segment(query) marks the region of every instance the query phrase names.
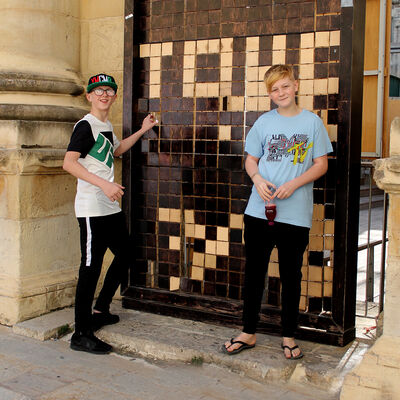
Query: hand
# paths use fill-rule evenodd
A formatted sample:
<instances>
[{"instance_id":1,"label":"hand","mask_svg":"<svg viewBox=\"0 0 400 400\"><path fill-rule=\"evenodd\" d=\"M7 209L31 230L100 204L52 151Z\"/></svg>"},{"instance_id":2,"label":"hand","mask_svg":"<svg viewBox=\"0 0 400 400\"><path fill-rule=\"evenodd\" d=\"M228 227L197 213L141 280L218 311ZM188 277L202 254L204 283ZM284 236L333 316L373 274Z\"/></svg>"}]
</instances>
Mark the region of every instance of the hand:
<instances>
[{"instance_id":1,"label":"hand","mask_svg":"<svg viewBox=\"0 0 400 400\"><path fill-rule=\"evenodd\" d=\"M285 199L290 197L294 192L297 188L297 186L293 180L292 180L285 183L278 188L274 194L272 198Z\"/></svg>"},{"instance_id":2,"label":"hand","mask_svg":"<svg viewBox=\"0 0 400 400\"><path fill-rule=\"evenodd\" d=\"M260 174L256 174L253 178L253 182L260 197L265 201L270 201L273 197L273 193L270 188L272 188L276 189L276 186L272 183L264 179Z\"/></svg>"},{"instance_id":3,"label":"hand","mask_svg":"<svg viewBox=\"0 0 400 400\"><path fill-rule=\"evenodd\" d=\"M155 119L154 115L150 114L146 116L146 117L143 121L142 125L142 129L145 131L147 131L155 126L158 122L159 121Z\"/></svg>"},{"instance_id":4,"label":"hand","mask_svg":"<svg viewBox=\"0 0 400 400\"><path fill-rule=\"evenodd\" d=\"M121 199L124 194L123 190L121 190L126 188L122 186L118 184L118 183L105 181L105 182L101 187L101 188L104 193L111 201L115 201Z\"/></svg>"}]
</instances>

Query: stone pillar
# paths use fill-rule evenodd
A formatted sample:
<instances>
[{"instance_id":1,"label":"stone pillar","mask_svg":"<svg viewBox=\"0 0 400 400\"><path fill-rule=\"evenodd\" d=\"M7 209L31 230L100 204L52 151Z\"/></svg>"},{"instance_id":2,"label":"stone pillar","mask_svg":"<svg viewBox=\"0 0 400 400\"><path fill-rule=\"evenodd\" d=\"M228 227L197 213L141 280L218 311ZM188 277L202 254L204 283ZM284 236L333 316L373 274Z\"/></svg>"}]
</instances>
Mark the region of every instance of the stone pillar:
<instances>
[{"instance_id":1,"label":"stone pillar","mask_svg":"<svg viewBox=\"0 0 400 400\"><path fill-rule=\"evenodd\" d=\"M80 75L80 0L53 1L3 0L0 16L0 251L0 323L11 325L19 321L36 316L54 309L69 305L73 302L79 256L78 230L73 210L73 199L75 191L75 180L62 170L63 157L74 123L87 112Z\"/></svg>"},{"instance_id":2,"label":"stone pillar","mask_svg":"<svg viewBox=\"0 0 400 400\"><path fill-rule=\"evenodd\" d=\"M396 117L392 122L390 136L390 158L374 161L375 171L374 178L378 186L389 194L388 233L389 238L386 268L386 286L384 308L383 334L375 343L367 353L360 364L353 372L346 376L341 395L342 400L352 399L350 400L400 399L400 332L399 327L400 313L400 188L400 118Z\"/></svg>"}]
</instances>

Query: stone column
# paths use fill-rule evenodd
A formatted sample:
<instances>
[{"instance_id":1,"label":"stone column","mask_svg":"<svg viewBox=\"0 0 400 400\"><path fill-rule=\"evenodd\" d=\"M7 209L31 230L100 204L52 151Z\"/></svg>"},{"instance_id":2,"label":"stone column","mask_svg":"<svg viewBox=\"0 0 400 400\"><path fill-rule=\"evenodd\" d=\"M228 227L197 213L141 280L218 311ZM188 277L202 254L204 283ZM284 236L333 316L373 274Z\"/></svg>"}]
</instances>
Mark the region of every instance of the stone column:
<instances>
[{"instance_id":1,"label":"stone column","mask_svg":"<svg viewBox=\"0 0 400 400\"><path fill-rule=\"evenodd\" d=\"M74 123L87 112L80 75L80 0L53 1L3 0L0 16L0 255L0 323L10 325L60 307L69 305L73 302L79 256L78 230L73 210L73 199L75 191L75 180L62 170L63 157Z\"/></svg>"},{"instance_id":2,"label":"stone column","mask_svg":"<svg viewBox=\"0 0 400 400\"><path fill-rule=\"evenodd\" d=\"M383 334L375 343L367 353L358 367L346 377L341 395L342 400L352 399L350 400L400 399L400 322L400 203L400 118L396 117L392 122L390 136L390 157L374 161L375 171L374 178L378 186L389 194L388 231L389 238L386 268L386 286L384 308Z\"/></svg>"}]
</instances>

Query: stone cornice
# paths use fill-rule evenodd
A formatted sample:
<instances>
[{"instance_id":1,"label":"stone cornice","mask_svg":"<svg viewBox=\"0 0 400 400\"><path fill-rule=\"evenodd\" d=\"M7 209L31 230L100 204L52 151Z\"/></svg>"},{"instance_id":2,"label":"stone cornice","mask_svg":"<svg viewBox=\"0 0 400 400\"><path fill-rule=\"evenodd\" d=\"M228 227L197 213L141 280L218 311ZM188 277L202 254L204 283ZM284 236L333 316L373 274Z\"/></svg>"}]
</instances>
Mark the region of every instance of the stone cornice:
<instances>
[{"instance_id":1,"label":"stone cornice","mask_svg":"<svg viewBox=\"0 0 400 400\"><path fill-rule=\"evenodd\" d=\"M37 74L33 74L18 72L0 72L0 91L34 92L64 94L76 96L81 95L84 91L84 87L76 82L70 80L44 76Z\"/></svg>"},{"instance_id":2,"label":"stone cornice","mask_svg":"<svg viewBox=\"0 0 400 400\"><path fill-rule=\"evenodd\" d=\"M400 193L400 155L396 155L389 158L381 159L373 161L373 164L375 168L374 175L374 179L378 187L385 191L389 193Z\"/></svg>"}]
</instances>

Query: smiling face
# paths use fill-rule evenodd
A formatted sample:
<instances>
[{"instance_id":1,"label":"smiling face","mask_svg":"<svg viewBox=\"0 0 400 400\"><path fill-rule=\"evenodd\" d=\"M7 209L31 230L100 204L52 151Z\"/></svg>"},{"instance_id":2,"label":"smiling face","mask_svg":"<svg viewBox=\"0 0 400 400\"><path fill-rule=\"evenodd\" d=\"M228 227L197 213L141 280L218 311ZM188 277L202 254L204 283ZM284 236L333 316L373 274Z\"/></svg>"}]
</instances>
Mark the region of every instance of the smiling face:
<instances>
[{"instance_id":1,"label":"smiling face","mask_svg":"<svg viewBox=\"0 0 400 400\"><path fill-rule=\"evenodd\" d=\"M92 111L95 110L101 112L108 112L110 108L116 99L117 95L116 92L113 96L107 95L107 90L112 89L110 86L99 86L94 89L90 92L86 94L87 100L91 103L92 107ZM100 95L96 95L96 89L103 89L103 93Z\"/></svg>"},{"instance_id":2,"label":"smiling face","mask_svg":"<svg viewBox=\"0 0 400 400\"><path fill-rule=\"evenodd\" d=\"M269 91L269 95L271 99L279 108L288 109L296 106L295 99L296 93L298 89L298 81L294 80L289 77L285 77L278 80L271 85Z\"/></svg>"}]
</instances>

